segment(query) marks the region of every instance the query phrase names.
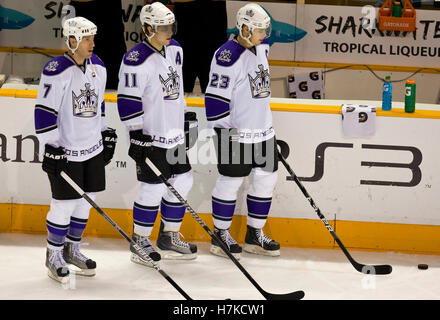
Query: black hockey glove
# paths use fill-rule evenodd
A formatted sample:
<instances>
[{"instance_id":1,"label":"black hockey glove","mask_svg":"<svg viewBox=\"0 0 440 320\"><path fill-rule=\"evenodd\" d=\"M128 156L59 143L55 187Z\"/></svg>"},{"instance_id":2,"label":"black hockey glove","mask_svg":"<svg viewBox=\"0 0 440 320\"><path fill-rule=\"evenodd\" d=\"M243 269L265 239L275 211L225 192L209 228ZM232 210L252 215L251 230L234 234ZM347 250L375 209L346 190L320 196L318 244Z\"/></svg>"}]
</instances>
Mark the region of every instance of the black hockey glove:
<instances>
[{"instance_id":1,"label":"black hockey glove","mask_svg":"<svg viewBox=\"0 0 440 320\"><path fill-rule=\"evenodd\" d=\"M143 134L142 130L129 131L130 139L130 145L128 155L137 163L144 163L146 159L148 154L152 147L152 137L148 135Z\"/></svg>"},{"instance_id":2,"label":"black hockey glove","mask_svg":"<svg viewBox=\"0 0 440 320\"><path fill-rule=\"evenodd\" d=\"M116 130L112 128L107 128L107 129L101 132L102 136L104 149L103 151L104 161L105 165L109 164L114 155L116 143L117 143L117 137Z\"/></svg>"},{"instance_id":3,"label":"black hockey glove","mask_svg":"<svg viewBox=\"0 0 440 320\"><path fill-rule=\"evenodd\" d=\"M197 117L195 112L186 112L185 115L184 129L185 135L186 150L192 148L195 144L197 140L198 136L198 124Z\"/></svg>"},{"instance_id":4,"label":"black hockey glove","mask_svg":"<svg viewBox=\"0 0 440 320\"><path fill-rule=\"evenodd\" d=\"M43 171L47 172L49 174L55 175L59 175L61 171L65 170L67 163L67 158L64 149L61 147L56 148L50 145L46 144L42 166Z\"/></svg>"}]
</instances>

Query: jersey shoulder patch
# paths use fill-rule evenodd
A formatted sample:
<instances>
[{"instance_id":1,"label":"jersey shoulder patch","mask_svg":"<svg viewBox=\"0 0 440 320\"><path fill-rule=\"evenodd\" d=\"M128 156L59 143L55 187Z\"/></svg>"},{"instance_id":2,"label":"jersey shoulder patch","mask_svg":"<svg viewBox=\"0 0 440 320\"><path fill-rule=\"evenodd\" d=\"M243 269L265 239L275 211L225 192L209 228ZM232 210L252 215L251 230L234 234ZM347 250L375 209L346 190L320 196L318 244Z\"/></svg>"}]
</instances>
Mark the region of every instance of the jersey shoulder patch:
<instances>
[{"instance_id":1,"label":"jersey shoulder patch","mask_svg":"<svg viewBox=\"0 0 440 320\"><path fill-rule=\"evenodd\" d=\"M239 59L241 55L246 49L241 45L237 42L233 40L229 40L218 49L215 55L216 61L218 65L223 66L231 66Z\"/></svg>"},{"instance_id":2,"label":"jersey shoulder patch","mask_svg":"<svg viewBox=\"0 0 440 320\"><path fill-rule=\"evenodd\" d=\"M61 73L68 68L74 65L74 63L69 59L64 56L58 56L47 62L43 69L43 74L48 76L52 76L57 75Z\"/></svg>"},{"instance_id":3,"label":"jersey shoulder patch","mask_svg":"<svg viewBox=\"0 0 440 320\"><path fill-rule=\"evenodd\" d=\"M105 64L104 63L97 55L93 53L90 60L91 60L91 62L95 65L99 65L105 68Z\"/></svg>"},{"instance_id":4,"label":"jersey shoulder patch","mask_svg":"<svg viewBox=\"0 0 440 320\"><path fill-rule=\"evenodd\" d=\"M124 59L123 60L125 65L135 66L138 65L142 64L150 55L154 53L154 50L150 48L150 47L143 43L140 43L136 45L124 55Z\"/></svg>"}]
</instances>

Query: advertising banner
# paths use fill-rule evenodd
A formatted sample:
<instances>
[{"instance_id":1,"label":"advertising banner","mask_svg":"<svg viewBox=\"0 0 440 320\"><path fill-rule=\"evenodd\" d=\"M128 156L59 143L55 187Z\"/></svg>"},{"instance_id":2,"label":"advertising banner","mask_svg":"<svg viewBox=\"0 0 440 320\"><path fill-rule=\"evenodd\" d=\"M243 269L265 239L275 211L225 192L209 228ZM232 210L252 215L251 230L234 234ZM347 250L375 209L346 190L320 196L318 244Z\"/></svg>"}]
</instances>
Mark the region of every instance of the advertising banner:
<instances>
[{"instance_id":1,"label":"advertising banner","mask_svg":"<svg viewBox=\"0 0 440 320\"><path fill-rule=\"evenodd\" d=\"M272 32L268 40L270 46L269 59L276 60L381 65L393 65L431 67L439 67L440 49L438 42L440 35L440 12L435 10L416 10L416 30L412 32L381 31L377 29L379 8L368 6L359 7L314 5L299 5L292 3L280 3L258 2L264 8L271 18ZM61 22L67 17L71 17L75 14L69 0L50 1L46 0L4 0L0 6L1 23L0 28L2 35L0 39L0 47L33 47L51 49L63 49ZM139 13L144 3L144 0L122 0L122 17L125 28L125 39L128 50L143 39L139 19ZM236 12L247 2L239 1L227 1L227 32L229 37L239 34L236 25Z\"/></svg>"},{"instance_id":2,"label":"advertising banner","mask_svg":"<svg viewBox=\"0 0 440 320\"><path fill-rule=\"evenodd\" d=\"M431 67L439 67L440 47L438 40L440 36L440 12L433 10L416 10L416 31L409 32L380 31L377 26L379 8L375 8L371 6L359 7L336 6L306 5L297 7L298 17L302 17L300 23L298 18L299 27L306 30L307 34L296 47L295 61L306 61L363 64L392 65Z\"/></svg>"},{"instance_id":3,"label":"advertising banner","mask_svg":"<svg viewBox=\"0 0 440 320\"><path fill-rule=\"evenodd\" d=\"M3 0L0 7L0 11L2 24L0 26L1 33L0 46L7 47L32 47L48 49L65 49L62 34L62 23L66 18L70 18L75 16L74 8L70 5L70 0L59 0L55 1L47 0ZM143 0L123 0L122 5L123 9L122 18L125 28L125 38L128 49L141 40L141 29L139 21L139 14L144 2ZM106 9L103 8L103 15Z\"/></svg>"},{"instance_id":4,"label":"advertising banner","mask_svg":"<svg viewBox=\"0 0 440 320\"><path fill-rule=\"evenodd\" d=\"M434 225L440 225L440 200L440 172L437 142L440 138L438 119L377 116L374 135L366 137L344 137L341 114L273 111L273 117L277 138L288 142L291 150L288 162L327 219ZM33 118L35 99L0 97L2 115L0 122L0 203L50 204L50 183L41 168L42 157L38 154L38 140L35 135ZM128 140L124 126L118 117L116 103L106 102L107 124L116 129L119 137L114 158L106 168L107 184L106 190L98 194L96 201L103 208L131 209L137 194L138 185L135 164L128 156ZM199 140L189 153L194 175L194 184L188 196L188 202L199 213L211 213L211 193L218 176L214 147L206 127L205 108L190 107L190 111L196 111L199 122ZM315 212L294 182L287 180L287 172L280 162L278 173L278 180L273 196L271 216L289 218L318 219ZM247 215L246 196L250 180L246 178L240 190L236 208L237 214ZM287 99L273 99L279 103L287 103Z\"/></svg>"}]
</instances>

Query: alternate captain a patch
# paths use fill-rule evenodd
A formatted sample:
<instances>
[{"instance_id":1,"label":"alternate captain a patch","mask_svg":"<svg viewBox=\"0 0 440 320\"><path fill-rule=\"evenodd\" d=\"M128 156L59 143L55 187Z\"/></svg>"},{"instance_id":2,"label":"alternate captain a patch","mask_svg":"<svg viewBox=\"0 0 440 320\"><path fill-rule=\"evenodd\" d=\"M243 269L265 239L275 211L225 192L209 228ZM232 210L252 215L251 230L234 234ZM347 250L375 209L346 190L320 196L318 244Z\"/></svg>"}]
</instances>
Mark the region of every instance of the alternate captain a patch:
<instances>
[{"instance_id":1,"label":"alternate captain a patch","mask_svg":"<svg viewBox=\"0 0 440 320\"><path fill-rule=\"evenodd\" d=\"M269 96L270 96L271 92L270 87L270 79L269 70L264 68L263 64L259 64L258 67L260 71L255 71L256 77L252 77L249 73L248 76L250 84L251 92L253 98L265 98Z\"/></svg>"},{"instance_id":2,"label":"alternate captain a patch","mask_svg":"<svg viewBox=\"0 0 440 320\"><path fill-rule=\"evenodd\" d=\"M72 91L72 97L73 115L77 117L93 117L97 115L98 109L98 96L95 92L95 89L91 89L91 84L86 82L85 86L85 90L80 89L80 94L76 95L74 91Z\"/></svg>"}]
</instances>

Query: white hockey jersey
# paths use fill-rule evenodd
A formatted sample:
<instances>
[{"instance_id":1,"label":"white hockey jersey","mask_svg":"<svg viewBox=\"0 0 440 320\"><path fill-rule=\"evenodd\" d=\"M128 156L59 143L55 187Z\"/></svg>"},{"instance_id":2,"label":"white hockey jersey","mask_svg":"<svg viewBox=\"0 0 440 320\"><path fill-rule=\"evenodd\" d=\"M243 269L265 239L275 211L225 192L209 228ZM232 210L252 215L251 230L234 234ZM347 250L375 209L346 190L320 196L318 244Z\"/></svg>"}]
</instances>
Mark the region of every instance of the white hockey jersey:
<instances>
[{"instance_id":1,"label":"white hockey jersey","mask_svg":"<svg viewBox=\"0 0 440 320\"><path fill-rule=\"evenodd\" d=\"M170 44L164 47L164 56L147 42L139 43L126 53L120 66L117 103L120 118L129 130L143 128L143 133L152 137L154 146L168 149L184 142L184 115L186 104L184 97L182 71L183 51L178 42L171 40Z\"/></svg>"},{"instance_id":2,"label":"white hockey jersey","mask_svg":"<svg viewBox=\"0 0 440 320\"><path fill-rule=\"evenodd\" d=\"M100 153L103 149L101 131L106 129L104 118L105 112L104 94L107 75L104 64L94 53L90 59L86 59L84 72L68 54L62 55L51 60L44 66L39 85L35 111L35 128L40 144L40 153L44 152L44 145L48 144L58 147L64 147L68 161L81 162L89 159Z\"/></svg>"},{"instance_id":3,"label":"white hockey jersey","mask_svg":"<svg viewBox=\"0 0 440 320\"><path fill-rule=\"evenodd\" d=\"M272 116L270 108L270 76L267 56L269 47L266 41L255 47L255 53L239 44L237 40L233 39L228 41L216 51L211 63L210 80L206 90L205 99L206 114L209 127L226 128L237 128L240 135L239 142L246 143L255 143L267 140L273 137L275 133L272 123Z\"/></svg>"}]
</instances>

